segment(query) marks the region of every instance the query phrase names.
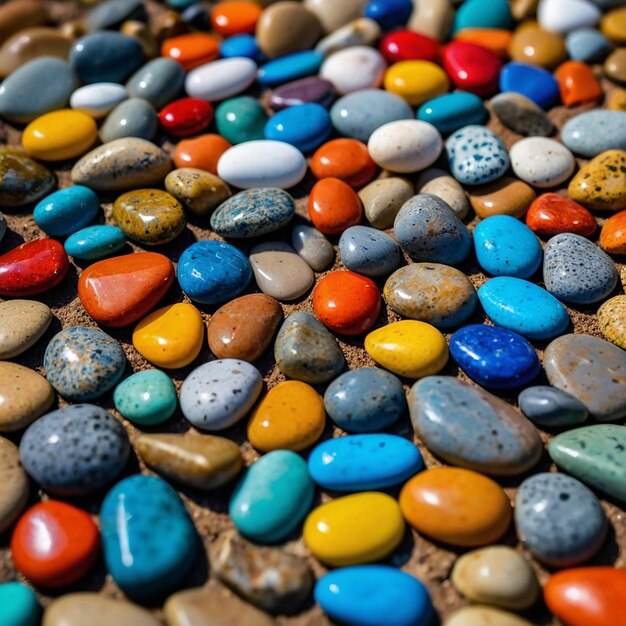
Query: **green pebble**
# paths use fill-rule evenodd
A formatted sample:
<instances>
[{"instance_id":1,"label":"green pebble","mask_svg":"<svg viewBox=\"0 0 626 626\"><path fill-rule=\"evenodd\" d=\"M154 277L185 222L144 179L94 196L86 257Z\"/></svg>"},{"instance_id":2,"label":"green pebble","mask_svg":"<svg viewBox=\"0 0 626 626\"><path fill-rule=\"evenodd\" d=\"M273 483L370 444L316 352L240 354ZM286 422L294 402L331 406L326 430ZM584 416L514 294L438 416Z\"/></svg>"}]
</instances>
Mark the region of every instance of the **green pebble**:
<instances>
[{"instance_id":1,"label":"green pebble","mask_svg":"<svg viewBox=\"0 0 626 626\"><path fill-rule=\"evenodd\" d=\"M3 626L35 626L39 625L40 609L35 593L28 587L18 582L8 582L10 583L0 584L0 624Z\"/></svg>"},{"instance_id":2,"label":"green pebble","mask_svg":"<svg viewBox=\"0 0 626 626\"><path fill-rule=\"evenodd\" d=\"M177 407L177 396L175 388L169 376L160 370L153 369L136 373L132 375L117 386L114 393L114 404L123 417L136 424L148 426L162 423L172 416Z\"/></svg>"},{"instance_id":3,"label":"green pebble","mask_svg":"<svg viewBox=\"0 0 626 626\"><path fill-rule=\"evenodd\" d=\"M264 128L268 118L259 101L249 96L242 96L226 100L217 107L215 114L215 121L219 133L232 144L236 144L248 141L264 139Z\"/></svg>"}]
</instances>

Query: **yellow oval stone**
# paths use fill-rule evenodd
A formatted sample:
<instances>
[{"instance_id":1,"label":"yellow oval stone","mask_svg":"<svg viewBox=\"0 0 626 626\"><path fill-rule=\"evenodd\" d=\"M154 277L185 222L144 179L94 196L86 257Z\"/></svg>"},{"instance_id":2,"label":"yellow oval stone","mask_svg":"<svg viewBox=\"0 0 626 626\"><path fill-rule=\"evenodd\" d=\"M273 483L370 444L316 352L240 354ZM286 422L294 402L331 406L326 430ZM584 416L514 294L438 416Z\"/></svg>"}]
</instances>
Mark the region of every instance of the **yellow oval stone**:
<instances>
[{"instance_id":1,"label":"yellow oval stone","mask_svg":"<svg viewBox=\"0 0 626 626\"><path fill-rule=\"evenodd\" d=\"M97 137L97 126L92 117L80 111L70 110L61 110L45 114L34 120L25 128L22 138L22 143L25 150L31 157L48 161L56 161L70 159L77 157L88 151L95 142Z\"/></svg>"},{"instance_id":2,"label":"yellow oval stone","mask_svg":"<svg viewBox=\"0 0 626 626\"><path fill-rule=\"evenodd\" d=\"M394 373L407 378L419 378L430 375L436 374L446 365L448 358L448 347L442 333L433 326L425 322L410 320L396 322L375 330L368 334L365 339L365 348L367 352L378 364Z\"/></svg>"},{"instance_id":3,"label":"yellow oval stone","mask_svg":"<svg viewBox=\"0 0 626 626\"><path fill-rule=\"evenodd\" d=\"M305 521L303 535L305 543L316 558L325 563L337 567L374 562L387 556L401 541L404 530L404 522L398 503L391 496L377 492L365 492L342 497L320 506L311 512Z\"/></svg>"},{"instance_id":4,"label":"yellow oval stone","mask_svg":"<svg viewBox=\"0 0 626 626\"><path fill-rule=\"evenodd\" d=\"M394 64L385 72L384 83L385 89L401 97L414 107L430 99L446 93L449 88L449 80L445 72L438 66L431 62L422 60L412 60L410 61L402 61Z\"/></svg>"},{"instance_id":5,"label":"yellow oval stone","mask_svg":"<svg viewBox=\"0 0 626 626\"><path fill-rule=\"evenodd\" d=\"M313 387L301 381L287 381L273 387L257 406L248 425L248 439L255 448L264 452L279 449L298 451L308 448L320 438L325 426L325 411L322 398Z\"/></svg>"},{"instance_id":6,"label":"yellow oval stone","mask_svg":"<svg viewBox=\"0 0 626 626\"><path fill-rule=\"evenodd\" d=\"M626 295L618 295L608 300L601 305L597 312L598 321L602 333L606 339L623 349L626 349Z\"/></svg>"},{"instance_id":7,"label":"yellow oval stone","mask_svg":"<svg viewBox=\"0 0 626 626\"><path fill-rule=\"evenodd\" d=\"M139 322L134 331L132 339L134 346L141 355L153 364L166 369L175 369L183 367L192 362L198 355L201 349L204 332L204 324L200 313L195 306L185 303L178 303L157 310Z\"/></svg>"},{"instance_id":8,"label":"yellow oval stone","mask_svg":"<svg viewBox=\"0 0 626 626\"><path fill-rule=\"evenodd\" d=\"M613 10L605 14L601 21L600 27L603 34L617 44L626 44L626 7L622 7Z\"/></svg>"},{"instance_id":9,"label":"yellow oval stone","mask_svg":"<svg viewBox=\"0 0 626 626\"><path fill-rule=\"evenodd\" d=\"M606 102L607 109L622 111L626 112L626 89L619 88L615 88L607 97Z\"/></svg>"}]
</instances>

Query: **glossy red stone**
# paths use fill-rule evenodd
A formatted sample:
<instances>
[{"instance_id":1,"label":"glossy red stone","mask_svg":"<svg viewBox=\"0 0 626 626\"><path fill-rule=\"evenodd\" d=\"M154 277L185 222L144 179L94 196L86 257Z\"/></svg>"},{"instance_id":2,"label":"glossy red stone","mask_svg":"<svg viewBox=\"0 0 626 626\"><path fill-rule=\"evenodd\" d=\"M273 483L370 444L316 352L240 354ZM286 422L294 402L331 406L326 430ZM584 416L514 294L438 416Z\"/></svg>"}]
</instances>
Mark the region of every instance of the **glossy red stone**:
<instances>
[{"instance_id":1,"label":"glossy red stone","mask_svg":"<svg viewBox=\"0 0 626 626\"><path fill-rule=\"evenodd\" d=\"M531 230L540 236L549 237L562 233L572 233L587 237L593 236L597 229L597 224L593 216L587 209L571 199L555 193L544 193L536 198L530 206L526 215L526 223Z\"/></svg>"},{"instance_id":2,"label":"glossy red stone","mask_svg":"<svg viewBox=\"0 0 626 626\"><path fill-rule=\"evenodd\" d=\"M182 98L171 103L159 112L159 120L162 127L168 132L177 137L187 137L198 134L205 130L209 125L213 118L213 106L208 102L195 98Z\"/></svg>"},{"instance_id":3,"label":"glossy red stone","mask_svg":"<svg viewBox=\"0 0 626 626\"><path fill-rule=\"evenodd\" d=\"M472 43L461 41L455 41L443 47L442 56L444 68L456 87L483 97L491 95L498 91L498 84L502 63L496 54L488 49Z\"/></svg>"},{"instance_id":4,"label":"glossy red stone","mask_svg":"<svg viewBox=\"0 0 626 626\"><path fill-rule=\"evenodd\" d=\"M69 260L62 244L52 239L38 239L21 245L0 257L0 296L13 297L20 297L38 295L46 292L58 285L66 275L69 267Z\"/></svg>"},{"instance_id":5,"label":"glossy red stone","mask_svg":"<svg viewBox=\"0 0 626 626\"><path fill-rule=\"evenodd\" d=\"M379 45L379 49L387 61L391 64L402 61L411 60L423 60L434 61L437 57L439 49L439 43L434 39L422 34L407 30L398 30L383 37Z\"/></svg>"}]
</instances>

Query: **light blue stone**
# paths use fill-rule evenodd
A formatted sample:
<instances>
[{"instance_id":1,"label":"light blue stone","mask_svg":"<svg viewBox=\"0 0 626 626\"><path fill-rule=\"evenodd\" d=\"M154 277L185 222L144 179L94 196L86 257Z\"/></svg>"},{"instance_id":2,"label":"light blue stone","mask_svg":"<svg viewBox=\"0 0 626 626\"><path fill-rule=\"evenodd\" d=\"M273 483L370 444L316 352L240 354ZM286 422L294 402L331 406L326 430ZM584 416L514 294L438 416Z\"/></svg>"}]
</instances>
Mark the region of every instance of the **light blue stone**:
<instances>
[{"instance_id":1,"label":"light blue stone","mask_svg":"<svg viewBox=\"0 0 626 626\"><path fill-rule=\"evenodd\" d=\"M510 62L503 67L500 75L499 84L501 92L511 92L520 93L528 98L544 109L549 109L560 101L560 95L558 82L550 72L538 66L514 62Z\"/></svg>"},{"instance_id":2,"label":"light blue stone","mask_svg":"<svg viewBox=\"0 0 626 626\"><path fill-rule=\"evenodd\" d=\"M332 491L361 491L382 489L402 483L425 468L420 452L412 442L397 435L385 434L360 434L330 439L315 447L310 454L308 461L309 471L314 481L323 488Z\"/></svg>"},{"instance_id":3,"label":"light blue stone","mask_svg":"<svg viewBox=\"0 0 626 626\"><path fill-rule=\"evenodd\" d=\"M413 10L413 4L412 0L370 0L364 8L364 15L378 23L382 30L390 30L405 25L410 17Z\"/></svg>"},{"instance_id":4,"label":"light blue stone","mask_svg":"<svg viewBox=\"0 0 626 626\"><path fill-rule=\"evenodd\" d=\"M175 99L183 87L185 76L185 72L180 64L172 59L160 57L152 60L141 67L126 83L126 88L130 97L141 98L148 101L154 107L159 110Z\"/></svg>"},{"instance_id":5,"label":"light blue stone","mask_svg":"<svg viewBox=\"0 0 626 626\"><path fill-rule=\"evenodd\" d=\"M257 64L263 62L264 58L257 41L253 35L247 34L240 34L229 37L220 44L220 55L222 58L245 57L254 60Z\"/></svg>"},{"instance_id":6,"label":"light blue stone","mask_svg":"<svg viewBox=\"0 0 626 626\"><path fill-rule=\"evenodd\" d=\"M481 28L502 29L509 30L513 25L513 19L508 1L506 0L466 0L456 11L453 28L454 33L466 28Z\"/></svg>"},{"instance_id":7,"label":"light blue stone","mask_svg":"<svg viewBox=\"0 0 626 626\"><path fill-rule=\"evenodd\" d=\"M538 239L531 229L519 220L511 216L505 215L494 215L483 220L475 227L473 240L477 259L483 270L489 274L496 276L512 276L520 278L528 278L534 274L540 266L542 258L542 250Z\"/></svg>"},{"instance_id":8,"label":"light blue stone","mask_svg":"<svg viewBox=\"0 0 626 626\"><path fill-rule=\"evenodd\" d=\"M183 503L177 492L163 480L152 476L134 475L119 482L105 497L100 513L100 528L106 565L109 573L125 594L132 598L144 599L170 593L192 567L199 550L197 534Z\"/></svg>"},{"instance_id":9,"label":"light blue stone","mask_svg":"<svg viewBox=\"0 0 626 626\"><path fill-rule=\"evenodd\" d=\"M626 150L626 112L615 110L594 110L582 113L568 120L561 130L561 140L572 152L588 158L592 158L607 150Z\"/></svg>"},{"instance_id":10,"label":"light blue stone","mask_svg":"<svg viewBox=\"0 0 626 626\"><path fill-rule=\"evenodd\" d=\"M339 251L341 260L347 269L370 277L384 277L393 272L400 264L402 260L402 254L399 245L388 235L384 232L374 228L365 226L351 226L342 233L339 242Z\"/></svg>"},{"instance_id":11,"label":"light blue stone","mask_svg":"<svg viewBox=\"0 0 626 626\"><path fill-rule=\"evenodd\" d=\"M148 101L141 98L129 98L118 105L111 111L100 128L99 135L102 142L107 143L119 139L134 137L149 140L154 139L159 127L158 117L153 107Z\"/></svg>"},{"instance_id":12,"label":"light blue stone","mask_svg":"<svg viewBox=\"0 0 626 626\"><path fill-rule=\"evenodd\" d=\"M591 28L583 28L570 32L566 37L565 42L567 51L570 59L582 61L589 64L600 63L605 59L612 50L613 46L605 36L598 30Z\"/></svg>"},{"instance_id":13,"label":"light blue stone","mask_svg":"<svg viewBox=\"0 0 626 626\"><path fill-rule=\"evenodd\" d=\"M324 107L316 103L308 103L289 107L275 113L266 123L264 133L265 139L285 142L294 146L304 153L311 152L328 140L333 129L329 113Z\"/></svg>"},{"instance_id":14,"label":"light blue stone","mask_svg":"<svg viewBox=\"0 0 626 626\"><path fill-rule=\"evenodd\" d=\"M439 96L426 102L417 110L417 119L430 123L442 134L449 134L467 125L483 124L487 121L489 114L481 98L474 94L467 92L460 91Z\"/></svg>"},{"instance_id":15,"label":"light blue stone","mask_svg":"<svg viewBox=\"0 0 626 626\"><path fill-rule=\"evenodd\" d=\"M7 582L0 585L0 623L3 626L38 626L40 622L40 615L41 611L35 594L30 588L23 584L18 582Z\"/></svg>"},{"instance_id":16,"label":"light blue stone","mask_svg":"<svg viewBox=\"0 0 626 626\"><path fill-rule=\"evenodd\" d=\"M262 86L267 87L278 85L311 75L316 74L320 68L325 56L311 50L307 50L286 55L270 61L261 67L258 72L258 81Z\"/></svg>"},{"instance_id":17,"label":"light blue stone","mask_svg":"<svg viewBox=\"0 0 626 626\"><path fill-rule=\"evenodd\" d=\"M532 340L547 340L563 334L570 324L570 320L566 309L555 297L539 286L522 279L511 277L497 277L489 280L478 289L478 296L481 304L486 313L495 324L516 332Z\"/></svg>"},{"instance_id":18,"label":"light blue stone","mask_svg":"<svg viewBox=\"0 0 626 626\"><path fill-rule=\"evenodd\" d=\"M95 218L100 209L99 199L96 193L87 187L79 185L75 185L57 191L48 196L37 204L32 212L36 224L45 232L52 237L65 237L72 234L86 226Z\"/></svg>"},{"instance_id":19,"label":"light blue stone","mask_svg":"<svg viewBox=\"0 0 626 626\"><path fill-rule=\"evenodd\" d=\"M136 424L149 426L162 423L172 416L177 406L177 397L176 390L169 376L160 370L151 369L135 373L120 383L115 389L113 398L116 408L123 417Z\"/></svg>"},{"instance_id":20,"label":"light blue stone","mask_svg":"<svg viewBox=\"0 0 626 626\"><path fill-rule=\"evenodd\" d=\"M314 491L314 484L309 474L306 462L296 453L286 450L275 450L263 456L252 465L235 488L229 506L229 513L232 521L239 532L254 541L262 543L274 543L283 539L296 529L309 511L313 501Z\"/></svg>"},{"instance_id":21,"label":"light blue stone","mask_svg":"<svg viewBox=\"0 0 626 626\"><path fill-rule=\"evenodd\" d=\"M66 239L64 246L67 254L77 259L84 260L96 260L111 255L122 248L126 242L126 238L123 232L119 227L110 225L94 225L80 230Z\"/></svg>"},{"instance_id":22,"label":"light blue stone","mask_svg":"<svg viewBox=\"0 0 626 626\"><path fill-rule=\"evenodd\" d=\"M317 581L314 590L315 600L332 619L349 626L431 626L435 615L432 603L426 586L414 577L393 567L381 565L362 565L337 569L325 575Z\"/></svg>"}]
</instances>

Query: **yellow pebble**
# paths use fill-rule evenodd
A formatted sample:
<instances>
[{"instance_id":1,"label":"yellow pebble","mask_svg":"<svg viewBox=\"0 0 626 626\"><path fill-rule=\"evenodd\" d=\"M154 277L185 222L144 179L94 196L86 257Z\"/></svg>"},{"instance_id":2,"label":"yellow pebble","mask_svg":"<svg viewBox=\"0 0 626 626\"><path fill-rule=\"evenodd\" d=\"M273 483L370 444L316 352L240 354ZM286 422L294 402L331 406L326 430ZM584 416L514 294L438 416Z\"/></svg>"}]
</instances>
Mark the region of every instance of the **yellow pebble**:
<instances>
[{"instance_id":1,"label":"yellow pebble","mask_svg":"<svg viewBox=\"0 0 626 626\"><path fill-rule=\"evenodd\" d=\"M606 105L608 109L622 111L626 112L626 89L619 88L615 88L607 97Z\"/></svg>"},{"instance_id":2,"label":"yellow pebble","mask_svg":"<svg viewBox=\"0 0 626 626\"><path fill-rule=\"evenodd\" d=\"M255 448L264 452L280 449L299 451L310 447L321 435L325 426L325 411L322 398L311 385L298 381L286 381L272 388L255 409L248 425L248 439Z\"/></svg>"},{"instance_id":3,"label":"yellow pebble","mask_svg":"<svg viewBox=\"0 0 626 626\"><path fill-rule=\"evenodd\" d=\"M407 378L419 378L437 373L446 365L448 358L448 348L444 336L433 326L425 322L410 320L402 320L388 325L373 331L365 337L365 348L367 352L378 364L394 373Z\"/></svg>"},{"instance_id":4,"label":"yellow pebble","mask_svg":"<svg viewBox=\"0 0 626 626\"><path fill-rule=\"evenodd\" d=\"M613 343L623 349L626 349L626 295L618 295L608 300L601 305L597 312L597 318L602 333L605 339Z\"/></svg>"},{"instance_id":5,"label":"yellow pebble","mask_svg":"<svg viewBox=\"0 0 626 626\"><path fill-rule=\"evenodd\" d=\"M384 79L384 86L386 90L400 96L412 106L416 106L437 96L445 94L449 88L449 79L443 70L432 62L419 60L397 62L387 70Z\"/></svg>"},{"instance_id":6,"label":"yellow pebble","mask_svg":"<svg viewBox=\"0 0 626 626\"><path fill-rule=\"evenodd\" d=\"M201 349L204 332L204 325L200 313L195 306L184 302L164 307L154 312L139 322L134 331L132 339L134 346L141 355L153 364L166 369L175 369L183 367L192 362L198 355Z\"/></svg>"},{"instance_id":7,"label":"yellow pebble","mask_svg":"<svg viewBox=\"0 0 626 626\"><path fill-rule=\"evenodd\" d=\"M626 44L626 7L622 7L611 11L605 14L601 21L600 27L602 32L606 37L619 44Z\"/></svg>"},{"instance_id":8,"label":"yellow pebble","mask_svg":"<svg viewBox=\"0 0 626 626\"><path fill-rule=\"evenodd\" d=\"M48 161L56 161L69 159L77 157L88 151L95 142L97 137L97 127L95 121L88 115L82 112L73 110L61 110L45 114L34 120L25 128L22 138L23 147L30 157Z\"/></svg>"},{"instance_id":9,"label":"yellow pebble","mask_svg":"<svg viewBox=\"0 0 626 626\"><path fill-rule=\"evenodd\" d=\"M304 541L314 556L324 563L337 567L374 562L387 556L401 541L405 526L398 503L391 496L377 492L365 492L341 497L320 506L311 512L305 521L303 533Z\"/></svg>"}]
</instances>

